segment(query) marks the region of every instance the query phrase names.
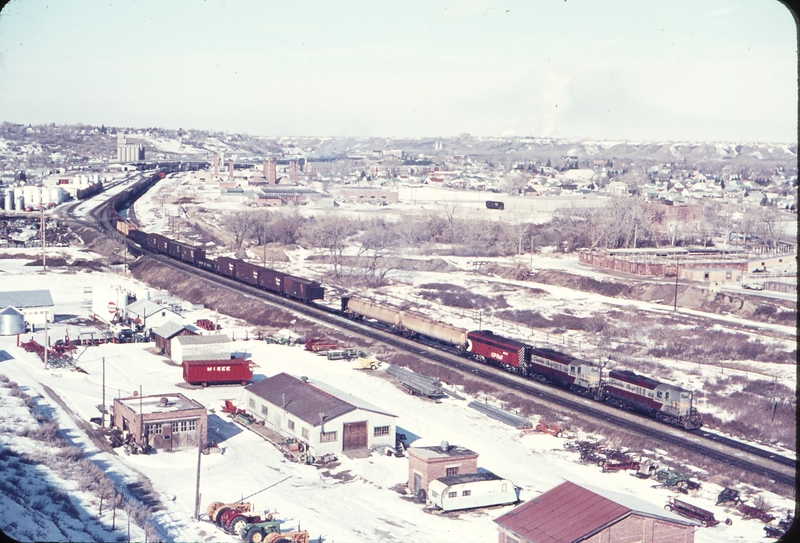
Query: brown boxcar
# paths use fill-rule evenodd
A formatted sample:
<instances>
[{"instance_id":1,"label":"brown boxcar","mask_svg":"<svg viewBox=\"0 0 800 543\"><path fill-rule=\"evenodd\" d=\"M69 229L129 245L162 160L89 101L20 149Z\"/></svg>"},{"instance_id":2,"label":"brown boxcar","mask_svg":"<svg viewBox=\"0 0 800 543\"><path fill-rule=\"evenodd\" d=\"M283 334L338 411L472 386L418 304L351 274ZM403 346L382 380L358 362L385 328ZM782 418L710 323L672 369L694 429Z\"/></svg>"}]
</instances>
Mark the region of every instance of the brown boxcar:
<instances>
[{"instance_id":1,"label":"brown boxcar","mask_svg":"<svg viewBox=\"0 0 800 543\"><path fill-rule=\"evenodd\" d=\"M213 383L239 383L244 385L252 378L253 374L248 360L243 358L238 358L234 359L212 360L183 360L183 378L185 382L192 384L200 384L204 386Z\"/></svg>"},{"instance_id":2,"label":"brown boxcar","mask_svg":"<svg viewBox=\"0 0 800 543\"><path fill-rule=\"evenodd\" d=\"M172 257L177 259L181 259L181 252L184 247L185 246L181 243L167 238L167 254Z\"/></svg>"},{"instance_id":3,"label":"brown boxcar","mask_svg":"<svg viewBox=\"0 0 800 543\"><path fill-rule=\"evenodd\" d=\"M255 286L259 286L259 278L260 272L263 268L245 261L237 260L234 265L234 277L240 281Z\"/></svg>"},{"instance_id":4,"label":"brown boxcar","mask_svg":"<svg viewBox=\"0 0 800 543\"><path fill-rule=\"evenodd\" d=\"M184 261L195 264L198 259L205 259L205 250L188 245L182 243L180 259Z\"/></svg>"},{"instance_id":5,"label":"brown boxcar","mask_svg":"<svg viewBox=\"0 0 800 543\"><path fill-rule=\"evenodd\" d=\"M283 281L287 274L282 272L262 267L259 279L259 287L263 289L272 291L283 295Z\"/></svg>"},{"instance_id":6,"label":"brown boxcar","mask_svg":"<svg viewBox=\"0 0 800 543\"><path fill-rule=\"evenodd\" d=\"M162 235L153 233L148 236L148 245L152 247L162 254L168 254L168 247L169 239Z\"/></svg>"},{"instance_id":7,"label":"brown boxcar","mask_svg":"<svg viewBox=\"0 0 800 543\"><path fill-rule=\"evenodd\" d=\"M288 275L283 278L283 294L288 296L305 302L309 302L316 299L324 299L324 288L317 283L313 281L308 280Z\"/></svg>"},{"instance_id":8,"label":"brown boxcar","mask_svg":"<svg viewBox=\"0 0 800 543\"><path fill-rule=\"evenodd\" d=\"M223 275L230 277L234 277L235 264L238 260L226 257L218 257L217 262L217 272Z\"/></svg>"}]
</instances>

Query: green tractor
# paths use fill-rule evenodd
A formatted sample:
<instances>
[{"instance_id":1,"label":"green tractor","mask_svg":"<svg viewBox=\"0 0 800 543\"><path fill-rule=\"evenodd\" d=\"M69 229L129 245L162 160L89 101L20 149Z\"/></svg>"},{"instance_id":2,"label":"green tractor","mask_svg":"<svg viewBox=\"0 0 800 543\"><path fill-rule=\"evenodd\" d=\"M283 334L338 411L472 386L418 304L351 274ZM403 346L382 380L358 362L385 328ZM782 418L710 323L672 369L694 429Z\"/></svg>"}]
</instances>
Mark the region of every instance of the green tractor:
<instances>
[{"instance_id":1,"label":"green tractor","mask_svg":"<svg viewBox=\"0 0 800 543\"><path fill-rule=\"evenodd\" d=\"M268 520L259 522L245 524L241 529L240 534L243 541L250 543L309 543L309 535L307 531L297 531L281 532L280 528L281 522L274 520Z\"/></svg>"}]
</instances>

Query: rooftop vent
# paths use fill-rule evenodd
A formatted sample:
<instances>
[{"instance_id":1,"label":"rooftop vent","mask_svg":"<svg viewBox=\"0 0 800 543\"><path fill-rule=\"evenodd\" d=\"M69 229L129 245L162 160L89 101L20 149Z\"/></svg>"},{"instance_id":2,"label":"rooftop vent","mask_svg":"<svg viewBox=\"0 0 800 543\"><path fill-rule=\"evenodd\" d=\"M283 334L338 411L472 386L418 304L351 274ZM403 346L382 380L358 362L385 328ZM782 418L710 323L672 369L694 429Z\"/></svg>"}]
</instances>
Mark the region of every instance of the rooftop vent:
<instances>
[{"instance_id":1,"label":"rooftop vent","mask_svg":"<svg viewBox=\"0 0 800 543\"><path fill-rule=\"evenodd\" d=\"M308 377L306 376L302 376L301 375L300 380L305 383L308 382Z\"/></svg>"},{"instance_id":2,"label":"rooftop vent","mask_svg":"<svg viewBox=\"0 0 800 543\"><path fill-rule=\"evenodd\" d=\"M442 441L440 445L441 450L444 452L448 452L450 449L450 445L448 441Z\"/></svg>"},{"instance_id":3,"label":"rooftop vent","mask_svg":"<svg viewBox=\"0 0 800 543\"><path fill-rule=\"evenodd\" d=\"M159 402L159 403L161 407L165 407L169 405L169 399L165 397L162 397Z\"/></svg>"}]
</instances>

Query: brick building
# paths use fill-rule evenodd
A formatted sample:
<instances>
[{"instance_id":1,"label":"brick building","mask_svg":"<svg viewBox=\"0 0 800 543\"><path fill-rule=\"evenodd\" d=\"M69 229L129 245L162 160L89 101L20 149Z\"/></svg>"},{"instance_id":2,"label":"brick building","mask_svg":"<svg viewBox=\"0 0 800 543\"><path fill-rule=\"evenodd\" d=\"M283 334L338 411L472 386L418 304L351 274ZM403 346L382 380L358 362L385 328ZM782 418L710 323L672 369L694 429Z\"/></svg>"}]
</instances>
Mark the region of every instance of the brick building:
<instances>
[{"instance_id":1,"label":"brick building","mask_svg":"<svg viewBox=\"0 0 800 543\"><path fill-rule=\"evenodd\" d=\"M635 497L594 488L590 489L567 481L495 519L499 532L498 543L693 543L695 530L699 524L676 515Z\"/></svg>"},{"instance_id":2,"label":"brick building","mask_svg":"<svg viewBox=\"0 0 800 543\"><path fill-rule=\"evenodd\" d=\"M141 445L147 444L156 449L171 451L198 447L198 441L204 445L207 443L207 410L203 405L179 393L172 393L163 395L135 396L123 398L115 398L112 408L112 426L130 434L135 442Z\"/></svg>"},{"instance_id":3,"label":"brick building","mask_svg":"<svg viewBox=\"0 0 800 543\"><path fill-rule=\"evenodd\" d=\"M430 482L443 477L471 474L477 473L478 468L477 463L478 453L459 446L450 445L445 441L440 446L414 447L408 449L409 469L408 489L422 501L427 497L428 487Z\"/></svg>"}]
</instances>

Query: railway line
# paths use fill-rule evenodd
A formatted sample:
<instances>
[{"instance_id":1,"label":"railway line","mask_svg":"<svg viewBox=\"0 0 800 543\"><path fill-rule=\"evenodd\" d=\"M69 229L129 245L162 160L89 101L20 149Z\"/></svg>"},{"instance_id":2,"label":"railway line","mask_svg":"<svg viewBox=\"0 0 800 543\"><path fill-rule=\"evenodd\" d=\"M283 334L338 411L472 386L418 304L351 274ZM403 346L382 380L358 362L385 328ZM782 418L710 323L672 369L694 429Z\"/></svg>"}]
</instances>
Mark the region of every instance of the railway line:
<instances>
[{"instance_id":1,"label":"railway line","mask_svg":"<svg viewBox=\"0 0 800 543\"><path fill-rule=\"evenodd\" d=\"M575 417L612 425L616 428L648 439L665 447L681 447L721 463L756 474L784 485L795 486L797 460L705 430L687 432L585 398L466 359L437 345L421 343L395 334L381 327L354 321L343 316L335 309L322 305L301 303L233 280L156 253L147 247L138 248L118 232L110 223L108 209L118 204L113 197L91 210L88 214L104 234L122 239L132 248L131 253L139 253L155 260L166 266L194 275L236 292L244 292L271 305L291 310L315 321L346 330L356 335L378 341L408 353L511 390Z\"/></svg>"}]
</instances>

